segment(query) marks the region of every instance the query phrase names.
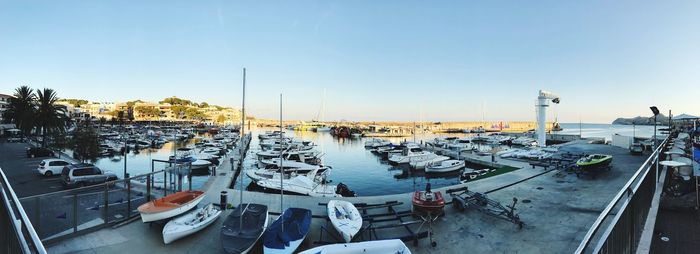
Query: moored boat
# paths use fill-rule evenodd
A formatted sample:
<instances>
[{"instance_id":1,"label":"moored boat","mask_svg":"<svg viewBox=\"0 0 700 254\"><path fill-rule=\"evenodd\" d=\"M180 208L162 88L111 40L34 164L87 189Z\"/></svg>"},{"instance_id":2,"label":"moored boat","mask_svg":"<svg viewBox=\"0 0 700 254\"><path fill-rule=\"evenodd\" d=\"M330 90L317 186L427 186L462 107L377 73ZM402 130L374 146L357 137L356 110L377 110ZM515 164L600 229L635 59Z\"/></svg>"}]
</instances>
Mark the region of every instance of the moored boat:
<instances>
[{"instance_id":1,"label":"moored boat","mask_svg":"<svg viewBox=\"0 0 700 254\"><path fill-rule=\"evenodd\" d=\"M330 200L327 205L327 212L330 220L333 226L346 242L349 243L356 234L358 233L362 226L362 217L356 207L350 202L339 200Z\"/></svg>"},{"instance_id":2,"label":"moored boat","mask_svg":"<svg viewBox=\"0 0 700 254\"><path fill-rule=\"evenodd\" d=\"M429 164L425 169L426 174L427 173L435 173L450 172L459 170L464 168L465 166L465 161L459 160L445 160L438 162Z\"/></svg>"},{"instance_id":3,"label":"moored boat","mask_svg":"<svg viewBox=\"0 0 700 254\"><path fill-rule=\"evenodd\" d=\"M174 217L190 210L203 200L204 196L204 192L200 191L184 191L171 194L159 199L153 200L138 207L138 210L144 223L149 222L162 220Z\"/></svg>"},{"instance_id":4,"label":"moored boat","mask_svg":"<svg viewBox=\"0 0 700 254\"><path fill-rule=\"evenodd\" d=\"M164 244L168 244L176 240L197 232L203 229L214 222L218 218L222 211L211 203L199 209L196 209L170 221L165 225L162 231Z\"/></svg>"}]
</instances>

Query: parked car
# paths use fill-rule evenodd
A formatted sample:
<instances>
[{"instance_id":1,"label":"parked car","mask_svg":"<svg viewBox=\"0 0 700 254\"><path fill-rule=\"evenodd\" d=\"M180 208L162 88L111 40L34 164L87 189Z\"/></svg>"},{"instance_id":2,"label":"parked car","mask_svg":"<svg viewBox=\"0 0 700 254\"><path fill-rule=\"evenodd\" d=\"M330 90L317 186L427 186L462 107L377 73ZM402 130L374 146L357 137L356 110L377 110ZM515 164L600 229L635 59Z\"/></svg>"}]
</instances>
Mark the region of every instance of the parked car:
<instances>
[{"instance_id":1,"label":"parked car","mask_svg":"<svg viewBox=\"0 0 700 254\"><path fill-rule=\"evenodd\" d=\"M54 152L46 148L36 147L31 147L27 148L27 157L31 158L40 157L50 157L54 156Z\"/></svg>"},{"instance_id":2,"label":"parked car","mask_svg":"<svg viewBox=\"0 0 700 254\"><path fill-rule=\"evenodd\" d=\"M103 171L97 167L91 164L80 164L74 164L68 165L64 167L61 173L62 182L64 186L68 188L77 187L81 187L89 185L99 184L119 179L113 172L107 171Z\"/></svg>"},{"instance_id":3,"label":"parked car","mask_svg":"<svg viewBox=\"0 0 700 254\"><path fill-rule=\"evenodd\" d=\"M16 137L11 137L7 138L7 142L11 143L22 142L24 138L18 137L14 136Z\"/></svg>"},{"instance_id":4,"label":"parked car","mask_svg":"<svg viewBox=\"0 0 700 254\"><path fill-rule=\"evenodd\" d=\"M70 163L64 160L58 159L44 159L46 160L42 160L39 164L39 166L37 169L38 173L47 177L49 177L55 175L59 175L63 172L62 171L65 166L70 165Z\"/></svg>"}]
</instances>

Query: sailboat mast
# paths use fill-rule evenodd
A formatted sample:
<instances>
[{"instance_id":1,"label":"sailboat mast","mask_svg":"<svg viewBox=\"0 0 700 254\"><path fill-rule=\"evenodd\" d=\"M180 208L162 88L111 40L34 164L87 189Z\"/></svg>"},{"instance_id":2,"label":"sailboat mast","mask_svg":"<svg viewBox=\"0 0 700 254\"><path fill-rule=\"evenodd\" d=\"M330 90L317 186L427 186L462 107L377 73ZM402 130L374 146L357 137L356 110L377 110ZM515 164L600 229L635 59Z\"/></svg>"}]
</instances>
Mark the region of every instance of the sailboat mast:
<instances>
[{"instance_id":1,"label":"sailboat mast","mask_svg":"<svg viewBox=\"0 0 700 254\"><path fill-rule=\"evenodd\" d=\"M284 209L283 208L283 203L284 189L283 182L284 174L283 161L283 157L284 147L282 141L283 143L282 112L282 94L280 94L280 164L279 162L280 168L280 192L281 190L280 199L280 216L282 216L281 220L283 220L284 219L283 214ZM282 232L284 232L284 222L282 221L281 226Z\"/></svg>"},{"instance_id":2,"label":"sailboat mast","mask_svg":"<svg viewBox=\"0 0 700 254\"><path fill-rule=\"evenodd\" d=\"M241 144L243 144L244 137L245 115L245 94L246 74L246 70L247 69L243 68L243 79L242 106L241 123L240 136ZM238 169L239 173L238 178L239 176L240 182L240 193L239 197L240 199L239 206L243 206L243 191L244 193L243 184L243 175L242 173L243 169L242 167L243 163L241 163L241 168ZM243 217L244 211L245 213L246 208L239 207L239 209L243 209L239 217L239 227L242 228ZM244 157L244 147L239 147L240 157L241 161Z\"/></svg>"},{"instance_id":3,"label":"sailboat mast","mask_svg":"<svg viewBox=\"0 0 700 254\"><path fill-rule=\"evenodd\" d=\"M242 103L241 126L240 133L241 143L242 145L244 137L245 130L244 132L245 126L245 96L246 74L246 70L247 69L243 68L243 74ZM239 204L243 205L243 181L242 168L239 169L240 187L241 191L240 196L240 202ZM240 156L241 161L244 157L244 147L239 147L240 155ZM241 216L241 225L242 223L242 217L244 216ZM243 166L242 162L240 165Z\"/></svg>"}]
</instances>

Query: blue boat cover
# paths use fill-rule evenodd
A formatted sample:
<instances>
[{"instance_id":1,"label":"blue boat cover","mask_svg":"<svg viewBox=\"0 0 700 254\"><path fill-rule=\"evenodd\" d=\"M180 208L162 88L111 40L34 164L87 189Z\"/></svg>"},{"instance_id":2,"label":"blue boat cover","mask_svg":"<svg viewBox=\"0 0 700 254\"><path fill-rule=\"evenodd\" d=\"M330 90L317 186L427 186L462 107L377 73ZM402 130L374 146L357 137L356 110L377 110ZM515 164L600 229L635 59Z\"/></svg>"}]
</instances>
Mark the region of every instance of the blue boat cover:
<instances>
[{"instance_id":1,"label":"blue boat cover","mask_svg":"<svg viewBox=\"0 0 700 254\"><path fill-rule=\"evenodd\" d=\"M279 249L284 249L290 242L304 238L309 230L312 215L310 210L301 208L289 208L284 211L283 215L272 223L263 234L263 245L268 248ZM284 223L284 231L282 231L282 223Z\"/></svg>"}]
</instances>

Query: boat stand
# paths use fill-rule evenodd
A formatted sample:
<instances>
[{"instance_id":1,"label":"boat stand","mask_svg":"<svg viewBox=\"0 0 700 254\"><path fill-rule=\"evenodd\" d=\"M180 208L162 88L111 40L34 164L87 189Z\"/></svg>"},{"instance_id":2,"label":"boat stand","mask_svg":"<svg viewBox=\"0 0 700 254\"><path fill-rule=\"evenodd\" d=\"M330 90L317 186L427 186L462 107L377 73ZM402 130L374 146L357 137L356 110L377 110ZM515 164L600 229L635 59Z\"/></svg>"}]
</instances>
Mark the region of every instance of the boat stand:
<instances>
[{"instance_id":1,"label":"boat stand","mask_svg":"<svg viewBox=\"0 0 700 254\"><path fill-rule=\"evenodd\" d=\"M521 230L524 224L520 219L518 214L515 213L517 201L517 198L513 198L513 204L508 206L503 206L500 202L490 199L483 193L469 191L467 186L462 188L452 189L445 191L453 198L452 202L453 206L459 211L463 211L469 208L473 208L480 212L493 217L511 222L517 225Z\"/></svg>"},{"instance_id":2,"label":"boat stand","mask_svg":"<svg viewBox=\"0 0 700 254\"><path fill-rule=\"evenodd\" d=\"M395 206L403 205L403 202L393 201L388 202L376 204L358 203L353 204L361 214L363 219L363 226L358 233L356 237L361 241L370 240L399 239L403 241L413 241L417 245L419 239L425 238L429 236L428 231L421 231L420 227L416 232L409 226L424 223L424 221L418 220L407 220L404 218L414 216L410 210L402 211L396 211ZM318 240L313 243L321 245L327 244L342 243L345 242L335 233L331 233L332 226L329 226L330 220L326 215L326 224L321 226L321 232ZM407 233L403 235L393 236L380 236L377 232L386 229L395 229L393 228L404 229ZM382 213L369 213L374 210L386 208L388 212ZM330 235L329 239L324 239L324 231L326 235ZM319 203L320 206L327 206L327 203ZM396 222L388 224L386 222Z\"/></svg>"},{"instance_id":3,"label":"boat stand","mask_svg":"<svg viewBox=\"0 0 700 254\"><path fill-rule=\"evenodd\" d=\"M429 213L423 215L416 213L416 214L422 221L419 226L417 231L421 232L420 231L425 224L429 225L428 226L428 231L429 241L432 247L436 247L437 243L433 240L432 235L433 237L433 229L432 225L440 216L444 214L444 212L442 212L438 214L434 214L430 212L427 212ZM414 245L418 246L417 245L417 239L414 240Z\"/></svg>"}]
</instances>

